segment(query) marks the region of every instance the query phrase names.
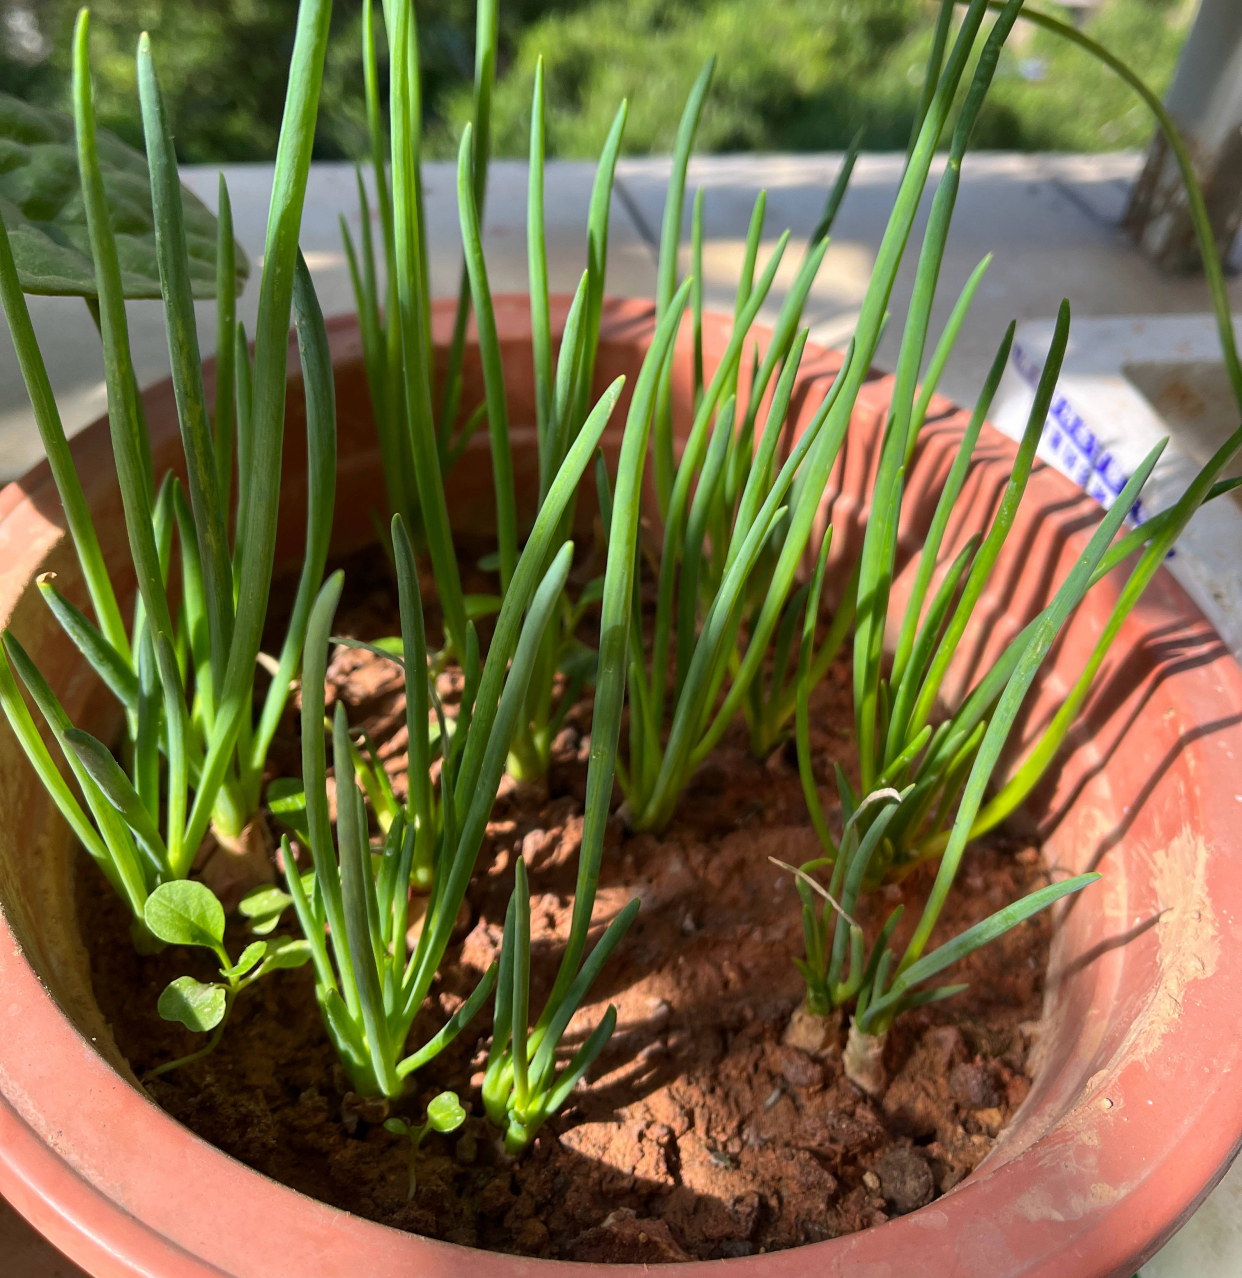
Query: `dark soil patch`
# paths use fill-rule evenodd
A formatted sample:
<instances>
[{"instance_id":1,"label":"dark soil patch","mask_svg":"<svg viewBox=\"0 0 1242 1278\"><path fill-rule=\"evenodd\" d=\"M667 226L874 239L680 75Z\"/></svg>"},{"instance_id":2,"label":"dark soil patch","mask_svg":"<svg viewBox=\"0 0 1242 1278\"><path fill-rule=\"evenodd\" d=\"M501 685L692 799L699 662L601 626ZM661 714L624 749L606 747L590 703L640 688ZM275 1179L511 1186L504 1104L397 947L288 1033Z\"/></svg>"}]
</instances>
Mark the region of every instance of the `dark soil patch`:
<instances>
[{"instance_id":1,"label":"dark soil patch","mask_svg":"<svg viewBox=\"0 0 1242 1278\"><path fill-rule=\"evenodd\" d=\"M737 727L697 775L672 824L660 838L611 830L595 914L599 930L636 894L643 910L567 1035L571 1047L616 1003L618 1031L585 1085L517 1164L500 1155L477 1094L490 1031L490 1009L421 1075L398 1111L415 1117L442 1088L454 1088L473 1115L456 1135L428 1138L419 1161L417 1193L407 1201L406 1145L377 1124L342 1120L344 1080L320 1021L310 969L277 973L242 996L220 1047L209 1058L151 1082L150 1093L171 1114L229 1154L303 1193L382 1223L470 1246L577 1260L643 1261L740 1256L837 1236L915 1209L953 1186L978 1165L1028 1090L1026 1024L1039 1018L1051 927L1041 914L940 978L970 984L968 993L897 1021L885 1059L892 1082L882 1102L871 1101L842 1076L843 1026L814 1055L781 1042L802 990L790 957L802 954L799 902L791 879L767 859L798 863L818 854L788 748L756 762ZM412 1037L421 1042L445 1022L497 954L516 856L526 860L532 892L533 1008L541 1007L559 959L571 909L589 742L589 702L576 708L558 739L548 786L502 786L457 939ZM176 950L145 958L132 951L124 909L84 858L78 889L99 1003L137 1074L202 1044L155 1014L158 992L176 974L212 975L199 952ZM1047 881L1037 849L1003 832L969 850L933 945ZM341 652L332 664L336 692L376 743L400 790L405 751L402 681L398 668L360 652ZM825 780L853 736L848 666L840 662L820 687L812 716L816 769ZM337 630L367 638L394 632L395 605L383 571L354 572ZM911 929L932 879L928 869L865 900L859 912L872 932L898 901ZM290 715L271 759L279 772L298 768L296 723ZM235 921L227 943L236 954L247 937Z\"/></svg>"}]
</instances>

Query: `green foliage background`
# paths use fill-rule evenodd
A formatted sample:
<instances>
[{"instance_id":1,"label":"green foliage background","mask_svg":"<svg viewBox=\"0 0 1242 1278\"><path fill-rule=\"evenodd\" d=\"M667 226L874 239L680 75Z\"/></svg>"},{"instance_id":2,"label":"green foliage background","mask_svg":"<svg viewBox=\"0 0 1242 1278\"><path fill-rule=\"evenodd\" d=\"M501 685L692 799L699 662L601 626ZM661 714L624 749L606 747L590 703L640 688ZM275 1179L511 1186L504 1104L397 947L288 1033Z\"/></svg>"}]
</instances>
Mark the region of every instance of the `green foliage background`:
<instances>
[{"instance_id":1,"label":"green foliage background","mask_svg":"<svg viewBox=\"0 0 1242 1278\"><path fill-rule=\"evenodd\" d=\"M900 149L906 144L937 5L931 0L501 0L502 64L496 99L495 143L499 155L525 152L531 83L538 54L546 60L549 152L566 158L596 155L620 98L631 100L624 150L638 154L670 150L682 102L706 56L719 56L715 81L700 133L701 150L840 150L862 125L868 150ZM271 160L275 149L298 0L95 0L91 7L96 84L101 120L130 142L141 146L133 51L140 31L150 30L183 162ZM1101 150L1145 145L1152 126L1123 85L1082 53L1019 23L976 132L976 145L1024 150ZM67 105L69 34L79 0L0 0L0 85L42 105ZM473 60L474 0L418 0L431 149L449 156L462 119L468 117ZM1194 0L1102 0L1085 27L1164 91L1194 7ZM360 63L360 0L337 0L316 151L322 159L357 156L365 146ZM1037 7L1066 14L1047 0Z\"/></svg>"}]
</instances>

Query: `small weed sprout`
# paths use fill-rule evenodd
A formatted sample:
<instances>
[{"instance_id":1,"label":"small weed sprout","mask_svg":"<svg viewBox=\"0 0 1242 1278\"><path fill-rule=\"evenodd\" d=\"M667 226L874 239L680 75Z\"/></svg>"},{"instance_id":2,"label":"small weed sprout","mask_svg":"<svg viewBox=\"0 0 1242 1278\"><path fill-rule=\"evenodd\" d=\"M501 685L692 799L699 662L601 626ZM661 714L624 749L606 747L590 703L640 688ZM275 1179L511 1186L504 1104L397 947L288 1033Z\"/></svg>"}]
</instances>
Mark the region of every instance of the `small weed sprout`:
<instances>
[{"instance_id":1,"label":"small weed sprout","mask_svg":"<svg viewBox=\"0 0 1242 1278\"><path fill-rule=\"evenodd\" d=\"M413 1199L417 1189L416 1168L416 1158L422 1142L431 1131L449 1135L460 1128L467 1116L455 1092L446 1091L438 1094L428 1104L425 1122L420 1126L412 1126L399 1117L389 1117L382 1125L392 1135L408 1138L408 1199Z\"/></svg>"},{"instance_id":2,"label":"small weed sprout","mask_svg":"<svg viewBox=\"0 0 1242 1278\"><path fill-rule=\"evenodd\" d=\"M204 1048L150 1070L147 1077L153 1078L208 1055L218 1044L239 993L271 971L300 967L311 958L309 943L291 938L251 941L234 964L224 946L225 915L219 901L207 887L195 881L183 880L162 883L147 897L143 916L150 934L168 944L209 948L219 961L219 981L204 983L186 974L171 981L159 997L158 1010L164 1021L177 1022L193 1032L211 1034Z\"/></svg>"}]
</instances>

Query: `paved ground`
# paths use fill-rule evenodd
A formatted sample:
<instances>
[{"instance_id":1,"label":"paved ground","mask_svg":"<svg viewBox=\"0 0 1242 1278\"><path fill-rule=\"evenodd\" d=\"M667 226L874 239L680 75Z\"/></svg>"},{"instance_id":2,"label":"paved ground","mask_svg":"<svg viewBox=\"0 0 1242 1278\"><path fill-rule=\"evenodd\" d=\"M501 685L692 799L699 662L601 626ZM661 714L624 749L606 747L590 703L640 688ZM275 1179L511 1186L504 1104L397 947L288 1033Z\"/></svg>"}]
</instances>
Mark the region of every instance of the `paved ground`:
<instances>
[{"instance_id":1,"label":"paved ground","mask_svg":"<svg viewBox=\"0 0 1242 1278\"><path fill-rule=\"evenodd\" d=\"M967 160L934 325L941 323L966 277L986 251L996 253L942 387L951 397L972 402L1008 320L1050 318L1064 296L1080 316L1200 312L1209 309L1203 281L1162 276L1137 255L1116 229L1126 192L1140 160L1131 153L1101 156L976 154ZM746 156L695 161L689 184L705 187L705 269L708 303L727 309L753 201L760 188L769 191L765 240L771 243L788 226L795 239L788 269L782 268L771 304L774 312L841 162L839 156ZM840 342L852 328L902 169L900 156L862 156L806 313L818 341ZM31 298L32 313L70 434L103 413L102 363L94 327L80 300ZM652 294L667 160L622 160L613 199L609 291L623 295ZM342 214L355 229L359 219L353 171L348 165L323 164L312 169L302 241L326 315L354 309L337 222ZM593 169L584 163L549 164L546 195L552 288L572 291L584 264L586 215ZM488 201L486 242L492 286L497 291L525 290L525 166L503 161L493 167ZM19 476L42 452L6 330L0 334L0 482ZM239 238L253 259L256 277L239 303L241 316L253 327L271 169L262 165L226 168ZM452 170L446 165L430 165L426 176L434 292L455 292L460 259ZM16 1278L76 1278L80 1271L43 1242L0 1200L0 1271ZM145 384L168 373L159 303L130 304L131 332L139 381ZM214 209L217 170L198 166L182 173L186 182ZM903 314L913 279L913 259L901 273L892 301L895 316ZM213 347L214 307L198 307L204 354ZM901 324L893 323L877 362L892 365ZM1189 1273L1184 1264L1159 1269L1157 1262L1144 1272L1157 1276ZM1229 286L1234 310L1242 309L1242 279Z\"/></svg>"},{"instance_id":2,"label":"paved ground","mask_svg":"<svg viewBox=\"0 0 1242 1278\"><path fill-rule=\"evenodd\" d=\"M1008 320L1050 317L1065 295L1081 316L1207 310L1202 281L1162 276L1137 255L1115 228L1138 157L980 154L967 160L934 323L942 321L969 272L987 251L996 253L943 384L948 394L972 401ZM760 188L768 191L767 242L789 227L795 243L779 275L772 303L778 304L840 164L840 156L747 156L702 159L691 166L690 184L705 187L705 272L709 304L731 308L732 289L753 201ZM901 156L862 156L806 313L817 339L837 342L850 333L899 179ZM609 290L619 295L649 295L654 291L656 255L668 161L622 160L612 203ZM102 359L92 321L79 300L35 298L30 306L70 433L103 413ZM312 170L302 241L326 315L354 309L337 221L342 214L356 230L359 218L354 175L349 165L322 164ZM586 212L594 168L583 163L549 164L546 197L552 287L572 291L584 264ZM493 289L521 291L526 285L524 164L508 160L493 165L488 201L486 246ZM0 333L0 481L18 476L42 454L7 333ZM452 171L441 163L427 166L427 195L434 291L454 292L461 260ZM257 165L226 167L239 238L256 264L262 249L271 168ZM143 384L168 373L159 302L129 304L137 375ZM196 166L183 172L186 183L214 208L217 170ZM913 254L894 291L893 314L900 316L908 299L914 270ZM204 353L214 344L214 306L198 305ZM257 306L257 277L239 300L241 316L252 323ZM879 362L894 359L901 325L892 323ZM1242 303L1242 281L1231 286L1235 303Z\"/></svg>"}]
</instances>

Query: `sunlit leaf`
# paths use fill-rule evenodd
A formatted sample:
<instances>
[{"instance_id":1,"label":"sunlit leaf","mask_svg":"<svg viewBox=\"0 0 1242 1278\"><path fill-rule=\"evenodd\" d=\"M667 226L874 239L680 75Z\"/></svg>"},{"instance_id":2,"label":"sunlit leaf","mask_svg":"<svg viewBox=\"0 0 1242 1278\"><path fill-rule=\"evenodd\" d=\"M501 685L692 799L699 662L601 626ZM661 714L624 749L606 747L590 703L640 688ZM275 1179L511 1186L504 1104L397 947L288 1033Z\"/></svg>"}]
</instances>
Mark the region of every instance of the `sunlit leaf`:
<instances>
[{"instance_id":1,"label":"sunlit leaf","mask_svg":"<svg viewBox=\"0 0 1242 1278\"><path fill-rule=\"evenodd\" d=\"M311 947L308 941L300 939L281 938L270 943L268 953L259 974L263 975L273 970L299 968L311 959Z\"/></svg>"},{"instance_id":2,"label":"sunlit leaf","mask_svg":"<svg viewBox=\"0 0 1242 1278\"><path fill-rule=\"evenodd\" d=\"M237 963L228 968L222 967L221 972L222 976L237 978L245 975L258 963L264 958L268 950L268 943L264 941L256 941L247 945Z\"/></svg>"},{"instance_id":3,"label":"sunlit leaf","mask_svg":"<svg viewBox=\"0 0 1242 1278\"><path fill-rule=\"evenodd\" d=\"M287 828L304 843L309 840L309 829L306 817L305 795L302 780L291 777L280 777L268 784L265 794L265 801L269 810L278 822Z\"/></svg>"},{"instance_id":4,"label":"sunlit leaf","mask_svg":"<svg viewBox=\"0 0 1242 1278\"><path fill-rule=\"evenodd\" d=\"M223 941L225 925L224 910L216 896L202 883L189 880L180 880L159 885L147 899L144 911L145 922L152 933L167 943L203 946L213 949Z\"/></svg>"},{"instance_id":5,"label":"sunlit leaf","mask_svg":"<svg viewBox=\"0 0 1242 1278\"><path fill-rule=\"evenodd\" d=\"M274 886L262 886L253 889L244 896L238 906L239 913L252 920L250 931L256 935L263 936L269 934L279 923L284 910L292 904L292 898L289 894Z\"/></svg>"},{"instance_id":6,"label":"sunlit leaf","mask_svg":"<svg viewBox=\"0 0 1242 1278\"><path fill-rule=\"evenodd\" d=\"M449 1090L437 1095L429 1104L427 1110L427 1118L432 1129L438 1132L447 1133L454 1131L465 1121L466 1115L457 1095Z\"/></svg>"},{"instance_id":7,"label":"sunlit leaf","mask_svg":"<svg viewBox=\"0 0 1242 1278\"><path fill-rule=\"evenodd\" d=\"M204 984L187 975L177 978L168 985L160 996L157 1006L159 1014L164 1020L178 1022L194 1032L206 1032L216 1027L224 1017L227 1001L225 986L217 984Z\"/></svg>"}]
</instances>

